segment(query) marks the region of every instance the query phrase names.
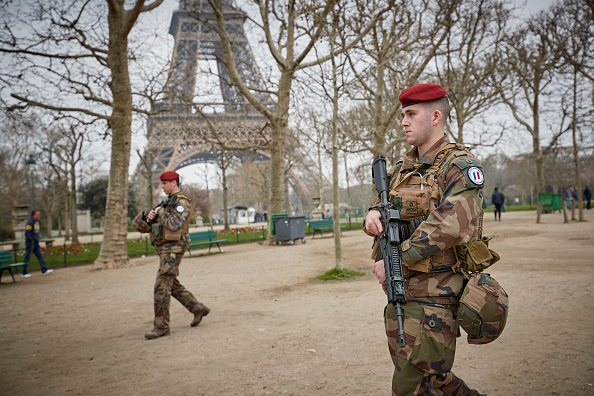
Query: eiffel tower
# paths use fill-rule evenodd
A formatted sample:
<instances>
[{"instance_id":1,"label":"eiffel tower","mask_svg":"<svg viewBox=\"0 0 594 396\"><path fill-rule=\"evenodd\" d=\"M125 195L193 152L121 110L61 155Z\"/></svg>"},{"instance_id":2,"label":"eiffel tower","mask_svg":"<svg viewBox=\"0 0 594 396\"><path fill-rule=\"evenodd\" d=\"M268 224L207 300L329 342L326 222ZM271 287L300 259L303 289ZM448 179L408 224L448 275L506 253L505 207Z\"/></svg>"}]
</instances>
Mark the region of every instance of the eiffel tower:
<instances>
[{"instance_id":1,"label":"eiffel tower","mask_svg":"<svg viewBox=\"0 0 594 396\"><path fill-rule=\"evenodd\" d=\"M223 56L222 45L216 29L216 20L212 9L206 0L179 0L179 8L173 12L169 32L174 38L173 67L165 88L165 98L154 106L161 112L149 118L148 127L148 140L144 154L145 158L151 156L154 190L158 192L159 182L158 177L164 170L176 170L193 164L215 162L220 152L212 142L224 141L227 146L244 147L247 143L254 147L261 145L267 140L266 119L254 109L231 83L226 69L221 60ZM223 11L237 67L242 79L248 86L256 88L254 95L262 102L273 105L264 90L265 86L244 31L245 13L233 7L229 1L223 1ZM200 88L196 89L199 62L215 61L217 70L220 93L217 101L199 102ZM269 159L265 153L257 153L256 160ZM236 151L235 155L242 158L242 151ZM139 164L133 177L138 178Z\"/></svg>"}]
</instances>

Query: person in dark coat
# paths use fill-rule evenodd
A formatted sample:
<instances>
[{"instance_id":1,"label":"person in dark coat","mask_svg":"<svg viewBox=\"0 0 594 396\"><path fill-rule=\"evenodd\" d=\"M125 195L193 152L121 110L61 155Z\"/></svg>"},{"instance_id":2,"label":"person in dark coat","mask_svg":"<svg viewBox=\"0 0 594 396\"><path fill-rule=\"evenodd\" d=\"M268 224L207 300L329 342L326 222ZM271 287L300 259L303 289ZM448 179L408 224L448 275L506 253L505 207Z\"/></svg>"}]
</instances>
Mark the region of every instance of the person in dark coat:
<instances>
[{"instance_id":1,"label":"person in dark coat","mask_svg":"<svg viewBox=\"0 0 594 396\"><path fill-rule=\"evenodd\" d=\"M27 267L32 253L37 257L42 271L42 275L48 275L52 273L54 269L48 269L41 249L39 245L39 240L40 228L39 221L41 217L40 211L34 210L31 215L26 224L25 233L25 242L26 250L24 260L23 259L24 265L22 269L21 277L26 278L32 277L27 271Z\"/></svg>"},{"instance_id":2,"label":"person in dark coat","mask_svg":"<svg viewBox=\"0 0 594 396\"><path fill-rule=\"evenodd\" d=\"M586 186L586 188L584 191L583 196L584 198L587 202L587 209L590 210L591 208L591 202L592 194L590 189L589 186Z\"/></svg>"},{"instance_id":3,"label":"person in dark coat","mask_svg":"<svg viewBox=\"0 0 594 396\"><path fill-rule=\"evenodd\" d=\"M504 195L500 192L499 192L497 187L495 187L494 192L492 195L491 199L491 203L494 205L495 209L495 220L496 222L499 218L499 221L501 221L501 213L502 207L504 203Z\"/></svg>"}]
</instances>

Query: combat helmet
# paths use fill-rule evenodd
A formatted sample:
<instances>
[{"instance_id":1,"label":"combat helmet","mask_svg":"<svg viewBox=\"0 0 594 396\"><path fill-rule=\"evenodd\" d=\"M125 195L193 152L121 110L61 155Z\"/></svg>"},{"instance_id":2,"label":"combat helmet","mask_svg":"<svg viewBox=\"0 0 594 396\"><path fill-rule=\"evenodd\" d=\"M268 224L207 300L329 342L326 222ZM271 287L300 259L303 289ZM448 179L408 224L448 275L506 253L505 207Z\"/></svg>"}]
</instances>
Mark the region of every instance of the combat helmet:
<instances>
[{"instance_id":1,"label":"combat helmet","mask_svg":"<svg viewBox=\"0 0 594 396\"><path fill-rule=\"evenodd\" d=\"M135 230L141 233L147 233L151 231L151 229L149 225L144 221L144 212L140 212L135 218L132 223Z\"/></svg>"},{"instance_id":2,"label":"combat helmet","mask_svg":"<svg viewBox=\"0 0 594 396\"><path fill-rule=\"evenodd\" d=\"M471 273L462 294L456 320L459 325L468 334L467 341L471 344L486 344L491 342L498 338L505 326L508 314L509 303L507 294L498 282L488 274L484 273Z\"/></svg>"}]
</instances>

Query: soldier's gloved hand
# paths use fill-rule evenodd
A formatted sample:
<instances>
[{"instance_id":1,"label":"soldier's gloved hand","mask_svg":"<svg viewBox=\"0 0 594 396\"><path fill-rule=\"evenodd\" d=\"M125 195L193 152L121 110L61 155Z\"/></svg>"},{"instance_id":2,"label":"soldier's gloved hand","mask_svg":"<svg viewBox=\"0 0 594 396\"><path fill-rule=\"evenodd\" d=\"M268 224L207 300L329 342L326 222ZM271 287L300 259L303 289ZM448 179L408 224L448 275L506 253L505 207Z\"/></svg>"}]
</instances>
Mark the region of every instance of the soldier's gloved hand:
<instances>
[{"instance_id":1,"label":"soldier's gloved hand","mask_svg":"<svg viewBox=\"0 0 594 396\"><path fill-rule=\"evenodd\" d=\"M385 273L384 260L382 259L376 262L375 262L373 266L372 271L374 273L378 279L380 284L385 284L386 280Z\"/></svg>"},{"instance_id":2,"label":"soldier's gloved hand","mask_svg":"<svg viewBox=\"0 0 594 396\"><path fill-rule=\"evenodd\" d=\"M365 220L365 227L367 231L373 234L378 236L383 232L383 228L381 221L380 222L381 216L380 212L376 210L372 210L367 213Z\"/></svg>"}]
</instances>

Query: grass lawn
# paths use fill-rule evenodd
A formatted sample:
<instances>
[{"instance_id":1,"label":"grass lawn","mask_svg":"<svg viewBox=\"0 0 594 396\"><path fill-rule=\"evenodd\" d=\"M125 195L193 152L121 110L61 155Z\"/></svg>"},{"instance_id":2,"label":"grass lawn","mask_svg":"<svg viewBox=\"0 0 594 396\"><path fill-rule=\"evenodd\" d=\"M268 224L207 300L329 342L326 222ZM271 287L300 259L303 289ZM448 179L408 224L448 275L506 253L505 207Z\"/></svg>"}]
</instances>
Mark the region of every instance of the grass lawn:
<instances>
[{"instance_id":1,"label":"grass lawn","mask_svg":"<svg viewBox=\"0 0 594 396\"><path fill-rule=\"evenodd\" d=\"M42 248L45 260L48 268L57 268L72 265L88 264L93 262L98 257L101 247L101 242L90 243L77 245L54 246L50 248ZM228 230L216 231L218 240L226 239L228 243L247 243L257 241L265 241L267 234L267 229L251 227L245 227ZM155 248L151 244L146 235L141 238L128 240L128 253L129 257L136 257L144 255L152 255L156 254ZM28 269L33 270L40 268L39 263L36 257L33 254L29 263ZM361 223L354 222L350 224L346 223L347 229L361 229ZM17 262L22 262L24 257L25 252L24 248L17 251ZM200 256L202 249L194 251L193 256ZM306 234L311 234L311 231L306 226Z\"/></svg>"}]
</instances>

